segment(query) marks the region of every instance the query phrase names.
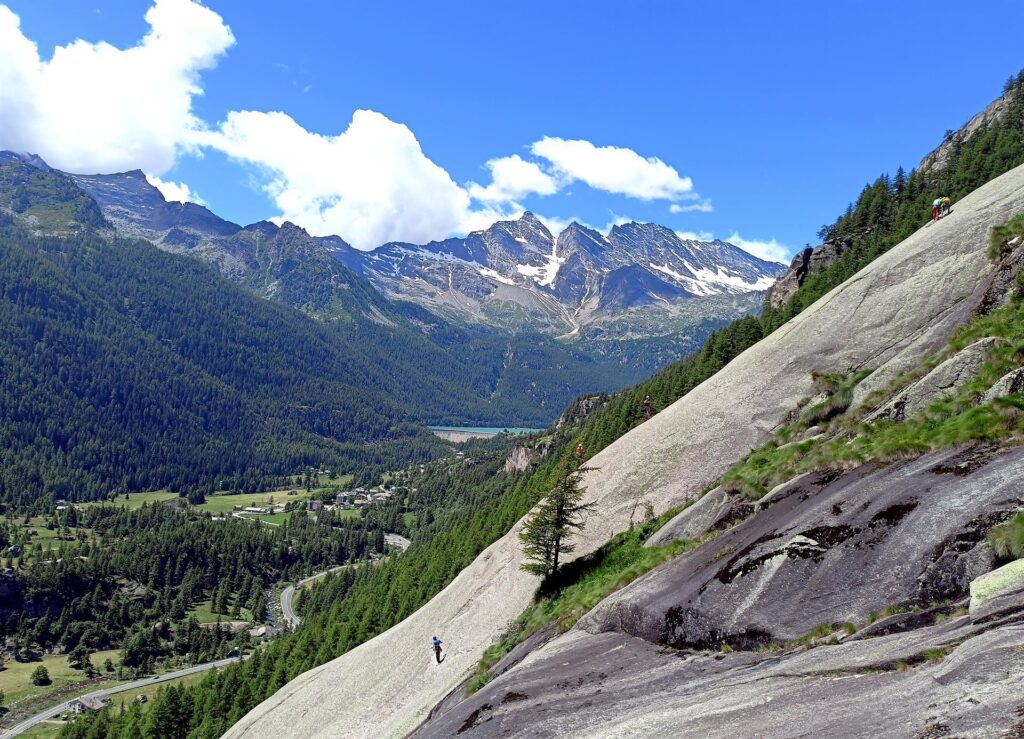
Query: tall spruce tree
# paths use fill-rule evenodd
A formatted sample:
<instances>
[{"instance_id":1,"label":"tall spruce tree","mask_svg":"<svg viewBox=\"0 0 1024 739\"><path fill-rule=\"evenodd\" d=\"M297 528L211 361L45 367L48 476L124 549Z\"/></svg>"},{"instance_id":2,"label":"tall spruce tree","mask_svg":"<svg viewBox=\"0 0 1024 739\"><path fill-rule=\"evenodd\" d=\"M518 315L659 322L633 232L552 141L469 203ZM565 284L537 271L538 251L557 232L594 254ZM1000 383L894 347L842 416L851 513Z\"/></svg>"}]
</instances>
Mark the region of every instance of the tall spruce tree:
<instances>
[{"instance_id":1,"label":"tall spruce tree","mask_svg":"<svg viewBox=\"0 0 1024 739\"><path fill-rule=\"evenodd\" d=\"M582 503L584 492L581 483L581 475L587 468L573 466L568 462L558 477L554 486L529 517L520 535L528 560L521 567L526 571L547 578L557 573L561 556L572 552L575 547L567 539L585 527L585 514L594 509L594 503Z\"/></svg>"}]
</instances>

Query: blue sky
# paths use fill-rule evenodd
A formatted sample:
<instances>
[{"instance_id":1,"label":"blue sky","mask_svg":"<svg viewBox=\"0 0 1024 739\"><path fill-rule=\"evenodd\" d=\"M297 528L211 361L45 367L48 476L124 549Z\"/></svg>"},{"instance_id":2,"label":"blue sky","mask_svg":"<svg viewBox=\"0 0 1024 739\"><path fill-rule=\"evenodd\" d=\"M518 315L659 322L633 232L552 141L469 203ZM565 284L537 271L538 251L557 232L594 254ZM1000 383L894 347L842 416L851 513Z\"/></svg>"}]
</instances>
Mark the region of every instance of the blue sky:
<instances>
[{"instance_id":1,"label":"blue sky","mask_svg":"<svg viewBox=\"0 0 1024 739\"><path fill-rule=\"evenodd\" d=\"M573 217L600 228L618 219L651 220L684 232L743 237L753 250L783 258L842 210L868 180L901 164L910 168L942 138L996 96L1005 78L1024 65L1024 56L1004 31L1023 26L1024 5L1019 2L777 2L586 2L448 3L207 0L205 14L190 13L188 0L160 0L159 27L146 20L152 0L1 0L21 21L16 31L0 17L0 42L16 33L38 45L38 58L3 59L18 44L0 43L0 69L22 69L24 95L0 93L0 147L35 148L60 166L111 171L139 167L167 182L182 183L220 215L242 223L285 214L315 232L331 230L367 249L387 238L439 237L527 207L557 224ZM74 73L35 74L33 63L46 67L54 51L82 38ZM146 58L117 56L156 32L160 39ZM70 90L81 96L76 110L48 100Z\"/></svg>"}]
</instances>

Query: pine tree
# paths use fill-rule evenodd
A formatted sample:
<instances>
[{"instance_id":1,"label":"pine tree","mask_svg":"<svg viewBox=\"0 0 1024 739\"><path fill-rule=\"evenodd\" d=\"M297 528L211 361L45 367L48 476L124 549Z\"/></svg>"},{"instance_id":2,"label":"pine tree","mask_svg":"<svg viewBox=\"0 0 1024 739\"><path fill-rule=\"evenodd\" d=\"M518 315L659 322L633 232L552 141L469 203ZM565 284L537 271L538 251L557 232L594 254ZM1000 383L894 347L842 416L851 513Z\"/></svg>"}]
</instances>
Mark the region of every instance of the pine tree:
<instances>
[{"instance_id":1,"label":"pine tree","mask_svg":"<svg viewBox=\"0 0 1024 739\"><path fill-rule=\"evenodd\" d=\"M528 561L521 566L526 571L546 578L557 573L561 556L573 552L574 546L566 540L585 527L585 514L593 510L594 503L583 503L584 490L581 485L581 476L588 468L564 468L552 489L529 517L520 535Z\"/></svg>"},{"instance_id":2,"label":"pine tree","mask_svg":"<svg viewBox=\"0 0 1024 739\"><path fill-rule=\"evenodd\" d=\"M51 682L48 670L45 666L39 665L33 671L30 678L33 685L47 685Z\"/></svg>"}]
</instances>

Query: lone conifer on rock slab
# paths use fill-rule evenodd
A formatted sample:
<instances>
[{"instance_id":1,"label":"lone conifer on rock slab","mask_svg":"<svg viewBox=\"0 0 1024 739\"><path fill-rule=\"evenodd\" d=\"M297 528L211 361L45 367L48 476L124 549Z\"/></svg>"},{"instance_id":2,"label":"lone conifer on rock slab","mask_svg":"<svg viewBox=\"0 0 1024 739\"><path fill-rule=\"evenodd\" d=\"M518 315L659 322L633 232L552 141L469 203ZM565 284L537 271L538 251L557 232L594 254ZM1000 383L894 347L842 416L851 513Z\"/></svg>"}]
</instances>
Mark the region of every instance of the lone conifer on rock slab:
<instances>
[{"instance_id":1,"label":"lone conifer on rock slab","mask_svg":"<svg viewBox=\"0 0 1024 739\"><path fill-rule=\"evenodd\" d=\"M584 490L581 485L581 476L588 468L567 466L560 475L553 488L529 517L520 535L527 558L521 569L545 578L557 573L561 555L571 553L575 546L566 540L584 528L586 523L584 515L594 509L594 503L583 503Z\"/></svg>"}]
</instances>

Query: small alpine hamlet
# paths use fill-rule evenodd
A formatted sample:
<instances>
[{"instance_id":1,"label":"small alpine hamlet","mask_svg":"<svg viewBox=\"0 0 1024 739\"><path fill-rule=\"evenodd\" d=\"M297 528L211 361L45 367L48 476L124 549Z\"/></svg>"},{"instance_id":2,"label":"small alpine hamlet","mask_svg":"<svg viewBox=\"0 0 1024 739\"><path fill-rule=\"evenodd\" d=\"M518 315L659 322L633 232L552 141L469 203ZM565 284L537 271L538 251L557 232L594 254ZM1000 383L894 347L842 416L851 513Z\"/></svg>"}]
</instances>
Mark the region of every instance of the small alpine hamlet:
<instances>
[{"instance_id":1,"label":"small alpine hamlet","mask_svg":"<svg viewBox=\"0 0 1024 739\"><path fill-rule=\"evenodd\" d=\"M456 3L199 0L0 0L0 739L792 739L982 739L1024 736L1024 61L1011 37L1024 23L1021 2L862 5L578 2Z\"/></svg>"}]
</instances>

